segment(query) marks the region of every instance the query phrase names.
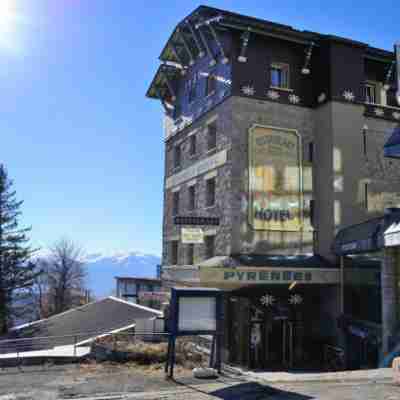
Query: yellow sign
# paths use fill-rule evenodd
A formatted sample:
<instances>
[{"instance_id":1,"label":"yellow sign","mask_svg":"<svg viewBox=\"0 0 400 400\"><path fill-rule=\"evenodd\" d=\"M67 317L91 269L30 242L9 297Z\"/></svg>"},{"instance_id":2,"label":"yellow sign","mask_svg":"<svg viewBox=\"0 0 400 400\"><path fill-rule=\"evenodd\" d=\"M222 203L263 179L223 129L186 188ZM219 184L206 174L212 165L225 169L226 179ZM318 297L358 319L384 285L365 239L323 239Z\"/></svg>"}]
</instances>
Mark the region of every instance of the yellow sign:
<instances>
[{"instance_id":1,"label":"yellow sign","mask_svg":"<svg viewBox=\"0 0 400 400\"><path fill-rule=\"evenodd\" d=\"M304 269L294 268L280 268L274 267L250 268L246 267L240 268L218 268L204 267L200 269L200 283L229 284L279 284L288 283L296 281L299 285L300 283L315 284L338 284L340 281L340 274L339 269L303 268Z\"/></svg>"},{"instance_id":2,"label":"yellow sign","mask_svg":"<svg viewBox=\"0 0 400 400\"><path fill-rule=\"evenodd\" d=\"M258 125L254 125L249 131L249 194L250 198L249 209L249 221L255 230L289 231L300 231L303 227L302 190L301 149L300 137L296 131Z\"/></svg>"},{"instance_id":3,"label":"yellow sign","mask_svg":"<svg viewBox=\"0 0 400 400\"><path fill-rule=\"evenodd\" d=\"M182 228L181 231L181 242L184 244L202 244L204 241L204 233L202 229L200 228Z\"/></svg>"}]
</instances>

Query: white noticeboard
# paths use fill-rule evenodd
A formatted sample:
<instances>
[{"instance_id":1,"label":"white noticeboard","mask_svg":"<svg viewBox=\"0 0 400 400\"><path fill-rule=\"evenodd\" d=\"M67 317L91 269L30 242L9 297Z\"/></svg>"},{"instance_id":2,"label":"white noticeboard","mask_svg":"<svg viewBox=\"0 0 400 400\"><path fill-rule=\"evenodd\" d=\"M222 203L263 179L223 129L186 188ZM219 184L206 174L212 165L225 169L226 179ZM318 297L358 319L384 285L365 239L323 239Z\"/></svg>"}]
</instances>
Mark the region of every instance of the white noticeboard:
<instances>
[{"instance_id":1,"label":"white noticeboard","mask_svg":"<svg viewBox=\"0 0 400 400\"><path fill-rule=\"evenodd\" d=\"M204 241L204 233L202 229L200 228L182 228L181 231L181 240L183 244L202 244Z\"/></svg>"},{"instance_id":2,"label":"white noticeboard","mask_svg":"<svg viewBox=\"0 0 400 400\"><path fill-rule=\"evenodd\" d=\"M179 316L178 327L179 331L211 331L216 330L216 297L179 297Z\"/></svg>"}]
</instances>

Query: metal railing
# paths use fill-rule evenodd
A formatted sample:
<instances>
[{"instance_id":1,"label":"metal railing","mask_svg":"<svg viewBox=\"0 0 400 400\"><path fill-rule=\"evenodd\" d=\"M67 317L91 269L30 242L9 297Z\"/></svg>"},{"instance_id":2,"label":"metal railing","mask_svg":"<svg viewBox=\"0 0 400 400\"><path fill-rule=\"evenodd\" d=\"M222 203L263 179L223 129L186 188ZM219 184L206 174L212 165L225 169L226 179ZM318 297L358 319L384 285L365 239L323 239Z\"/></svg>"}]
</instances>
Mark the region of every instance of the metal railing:
<instances>
[{"instance_id":1,"label":"metal railing","mask_svg":"<svg viewBox=\"0 0 400 400\"><path fill-rule=\"evenodd\" d=\"M88 358L95 358L94 350L102 352L109 357L112 352L116 353L127 347L127 344L133 344L137 342L166 342L168 338L169 334L164 332L120 332L116 333L100 331L92 331L90 332L81 332L59 336L51 336L16 338L12 338L0 340L0 369L4 369L10 367L16 367L21 371L23 366L32 365L46 365L59 363L76 363Z\"/></svg>"}]
</instances>

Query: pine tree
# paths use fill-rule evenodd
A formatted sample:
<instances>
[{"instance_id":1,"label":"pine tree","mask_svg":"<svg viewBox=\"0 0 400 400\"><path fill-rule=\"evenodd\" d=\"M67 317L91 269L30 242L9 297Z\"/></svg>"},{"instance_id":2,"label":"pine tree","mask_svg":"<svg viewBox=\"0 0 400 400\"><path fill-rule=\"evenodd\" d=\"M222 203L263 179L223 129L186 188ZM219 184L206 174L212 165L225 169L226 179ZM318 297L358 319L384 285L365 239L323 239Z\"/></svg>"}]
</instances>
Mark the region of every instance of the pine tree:
<instances>
[{"instance_id":1,"label":"pine tree","mask_svg":"<svg viewBox=\"0 0 400 400\"><path fill-rule=\"evenodd\" d=\"M7 171L4 165L0 164L0 334L8 333L7 332L15 315L16 308L14 306L16 299L23 297L31 287L37 274L35 271L35 266L30 260L34 252L28 244L29 240L28 234L32 228L24 228L20 229L18 220L21 214L20 208L23 201L16 201L16 192L12 190L13 182L8 177Z\"/></svg>"}]
</instances>

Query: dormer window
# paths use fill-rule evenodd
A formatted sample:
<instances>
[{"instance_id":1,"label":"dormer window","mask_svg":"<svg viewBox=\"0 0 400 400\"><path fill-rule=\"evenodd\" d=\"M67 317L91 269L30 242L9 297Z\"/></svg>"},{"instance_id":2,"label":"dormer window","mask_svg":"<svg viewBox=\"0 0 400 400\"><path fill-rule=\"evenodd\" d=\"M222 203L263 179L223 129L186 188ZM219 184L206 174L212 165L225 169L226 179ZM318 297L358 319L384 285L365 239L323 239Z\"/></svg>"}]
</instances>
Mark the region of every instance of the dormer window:
<instances>
[{"instance_id":1,"label":"dormer window","mask_svg":"<svg viewBox=\"0 0 400 400\"><path fill-rule=\"evenodd\" d=\"M382 83L373 81L367 81L364 86L364 98L366 103L383 105L383 106L387 105L387 96L386 92Z\"/></svg>"},{"instance_id":2,"label":"dormer window","mask_svg":"<svg viewBox=\"0 0 400 400\"><path fill-rule=\"evenodd\" d=\"M289 89L289 66L288 64L278 63L273 63L271 64L271 68L270 83L271 87L282 89Z\"/></svg>"},{"instance_id":3,"label":"dormer window","mask_svg":"<svg viewBox=\"0 0 400 400\"><path fill-rule=\"evenodd\" d=\"M367 83L364 87L365 97L365 101L368 103L377 104L377 89L376 85L371 83Z\"/></svg>"}]
</instances>

